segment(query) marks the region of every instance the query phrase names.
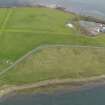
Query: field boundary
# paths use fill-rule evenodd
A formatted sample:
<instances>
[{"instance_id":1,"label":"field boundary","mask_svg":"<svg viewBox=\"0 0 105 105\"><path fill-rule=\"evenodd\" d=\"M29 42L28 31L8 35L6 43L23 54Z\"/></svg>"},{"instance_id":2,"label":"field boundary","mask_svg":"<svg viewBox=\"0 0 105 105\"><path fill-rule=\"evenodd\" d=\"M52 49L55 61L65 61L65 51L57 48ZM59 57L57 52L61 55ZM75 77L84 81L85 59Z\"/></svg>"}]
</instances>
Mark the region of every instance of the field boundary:
<instances>
[{"instance_id":1,"label":"field boundary","mask_svg":"<svg viewBox=\"0 0 105 105\"><path fill-rule=\"evenodd\" d=\"M67 32L61 33L63 32L58 32L46 31L42 30L38 31L34 30L36 31L30 30L26 30L28 29L24 30L20 29L21 30L17 29L4 29L3 32L8 32L21 33L48 33L55 34L66 35L70 35L69 31L67 34ZM2 30L0 28L0 32L2 32Z\"/></svg>"},{"instance_id":2,"label":"field boundary","mask_svg":"<svg viewBox=\"0 0 105 105\"><path fill-rule=\"evenodd\" d=\"M94 49L104 48L105 50L105 46L87 46L77 45L73 45L59 44L54 44L52 45L42 45L33 49L27 53L23 56L19 58L19 59L14 62L16 63L14 63L5 69L1 70L0 75L1 76L8 72L9 71L18 64L26 58L32 54L37 52L45 48L52 48L59 47L72 48L96 48Z\"/></svg>"},{"instance_id":3,"label":"field boundary","mask_svg":"<svg viewBox=\"0 0 105 105\"><path fill-rule=\"evenodd\" d=\"M7 23L13 11L13 9L8 9L8 12L5 18L3 24L2 22L1 31L4 31Z\"/></svg>"}]
</instances>

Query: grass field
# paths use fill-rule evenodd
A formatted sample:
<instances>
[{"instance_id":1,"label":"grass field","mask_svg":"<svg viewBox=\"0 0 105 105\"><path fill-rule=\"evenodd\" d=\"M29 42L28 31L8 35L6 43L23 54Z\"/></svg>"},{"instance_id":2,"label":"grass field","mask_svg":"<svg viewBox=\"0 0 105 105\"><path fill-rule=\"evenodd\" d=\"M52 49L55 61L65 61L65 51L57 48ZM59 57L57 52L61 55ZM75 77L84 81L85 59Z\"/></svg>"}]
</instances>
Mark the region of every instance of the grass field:
<instances>
[{"instance_id":1,"label":"grass field","mask_svg":"<svg viewBox=\"0 0 105 105\"><path fill-rule=\"evenodd\" d=\"M51 9L43 8L13 8L3 8L1 9L0 10L0 18L1 22L0 37L0 61L1 61L0 65L1 69L3 64L8 60L12 63L17 59L24 55L26 53L39 45L46 43L53 43L57 42L59 43L65 36L66 34L67 38L70 34L70 29L66 27L65 26L65 22L69 19L73 18L74 16L67 13L59 12L61 11ZM71 30L72 32L75 30ZM59 41L56 40L59 39ZM5 65L7 65L6 63Z\"/></svg>"},{"instance_id":2,"label":"grass field","mask_svg":"<svg viewBox=\"0 0 105 105\"><path fill-rule=\"evenodd\" d=\"M104 35L95 37L89 37L85 35L80 34L80 32L74 28L75 29L72 29L68 28L65 24L69 21L73 19L75 16L75 15L57 10L53 9L45 8L37 8L39 7L32 8L25 7L21 8L0 8L0 71L1 71L8 66L13 64L16 60L20 58L28 52L37 47L40 45L49 44L57 44L82 45L101 46L105 46L105 37ZM25 81L26 76L26 75L21 72L23 71L20 71L21 75L25 76L22 80L22 77L21 80L22 82L26 82L31 81L32 78L28 80L27 78ZM7 75L8 80L9 82L9 78L8 77L10 77L10 82L13 77L14 79L15 73L11 74L14 77L10 76ZM32 75L36 78L37 78L35 74ZM18 72L16 72L17 76L18 79ZM16 82L21 81L19 80L17 79ZM33 81L36 81L34 78ZM41 78L43 77L39 77L39 79ZM13 81L14 83L15 81L15 80ZM13 70L16 71L18 70ZM27 71L26 74L28 73Z\"/></svg>"},{"instance_id":3,"label":"grass field","mask_svg":"<svg viewBox=\"0 0 105 105\"><path fill-rule=\"evenodd\" d=\"M3 76L2 77L3 82L7 84L16 84L31 83L40 81L44 80L53 79L63 79L68 78L75 79L86 78L105 74L105 69L104 71L105 65L105 49L103 48L87 48L83 47L79 48L78 46L77 48L62 46L64 47L53 47L45 48L40 50L36 53L34 53L28 57L18 64L11 70L5 75Z\"/></svg>"}]
</instances>

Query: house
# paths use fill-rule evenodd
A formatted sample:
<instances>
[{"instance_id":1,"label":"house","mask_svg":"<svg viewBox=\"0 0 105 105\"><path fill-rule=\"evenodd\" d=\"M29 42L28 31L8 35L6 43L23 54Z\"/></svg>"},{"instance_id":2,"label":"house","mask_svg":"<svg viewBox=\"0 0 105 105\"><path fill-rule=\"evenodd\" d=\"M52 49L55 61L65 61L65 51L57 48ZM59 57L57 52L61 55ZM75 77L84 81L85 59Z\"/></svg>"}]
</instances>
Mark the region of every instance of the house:
<instances>
[{"instance_id":1,"label":"house","mask_svg":"<svg viewBox=\"0 0 105 105\"><path fill-rule=\"evenodd\" d=\"M99 33L100 31L100 27L97 27L93 30Z\"/></svg>"},{"instance_id":2,"label":"house","mask_svg":"<svg viewBox=\"0 0 105 105\"><path fill-rule=\"evenodd\" d=\"M105 33L105 27L102 27L100 30L100 31Z\"/></svg>"},{"instance_id":3,"label":"house","mask_svg":"<svg viewBox=\"0 0 105 105\"><path fill-rule=\"evenodd\" d=\"M100 23L98 23L97 22L96 27L93 28L93 31L98 33L103 32L101 33L105 33L105 25Z\"/></svg>"}]
</instances>

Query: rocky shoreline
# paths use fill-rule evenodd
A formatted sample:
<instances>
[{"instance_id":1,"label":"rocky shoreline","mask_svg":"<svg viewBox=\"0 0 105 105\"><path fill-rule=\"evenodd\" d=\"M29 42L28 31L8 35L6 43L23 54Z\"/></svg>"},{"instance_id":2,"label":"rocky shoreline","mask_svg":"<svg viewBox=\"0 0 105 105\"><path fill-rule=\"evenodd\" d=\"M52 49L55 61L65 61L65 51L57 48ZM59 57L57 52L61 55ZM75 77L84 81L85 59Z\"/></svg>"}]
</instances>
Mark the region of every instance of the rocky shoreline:
<instances>
[{"instance_id":1,"label":"rocky shoreline","mask_svg":"<svg viewBox=\"0 0 105 105\"><path fill-rule=\"evenodd\" d=\"M69 85L71 90L77 90L79 88L86 87L84 88L88 87L92 87L96 86L105 85L105 77L104 75L102 76L98 76L82 79L61 79L47 80L36 83L31 84L17 85L18 86L14 85L10 85L2 87L2 89L0 89L0 99L4 98L3 97L8 95L14 92L23 90L27 89L36 88L41 88L51 86L62 85L67 86L65 85Z\"/></svg>"}]
</instances>

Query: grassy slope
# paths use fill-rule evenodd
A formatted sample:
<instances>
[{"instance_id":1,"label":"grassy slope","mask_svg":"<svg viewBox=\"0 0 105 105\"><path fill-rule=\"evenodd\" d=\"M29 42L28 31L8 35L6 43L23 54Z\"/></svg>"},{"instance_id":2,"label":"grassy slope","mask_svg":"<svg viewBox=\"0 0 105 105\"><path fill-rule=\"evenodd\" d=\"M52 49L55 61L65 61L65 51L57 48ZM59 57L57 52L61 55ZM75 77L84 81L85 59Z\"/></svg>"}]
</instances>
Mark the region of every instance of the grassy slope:
<instances>
[{"instance_id":1,"label":"grassy slope","mask_svg":"<svg viewBox=\"0 0 105 105\"><path fill-rule=\"evenodd\" d=\"M3 22L1 28L2 33L0 33L0 62L1 60L0 66L2 69L2 64L3 66L7 59L8 60L11 62L19 58L26 53L37 46L44 43L50 43L50 40L55 43L57 39L55 38L57 37L59 38L61 34L61 39L63 36L64 40L66 38L65 35L69 35L70 31L69 28L65 27L65 25L64 25L67 20L73 17L74 16L67 13L66 14L68 15L65 15L65 13L50 9L42 8L19 8L13 9L9 8L11 9L0 9L7 12L2 12L1 15L2 20L4 20L4 24ZM9 11L12 10L12 15L11 13L8 19ZM74 31L72 30L71 30L72 32ZM2 30L3 27L3 32ZM5 65L7 65L6 63ZM52 38L54 39L51 39Z\"/></svg>"},{"instance_id":2,"label":"grassy slope","mask_svg":"<svg viewBox=\"0 0 105 105\"><path fill-rule=\"evenodd\" d=\"M17 84L28 83L37 82L43 80L49 79L53 79L58 78L56 79L63 78L68 78L75 79L82 78L86 78L90 77L104 74L105 72L104 67L105 69L105 58L104 53L105 55L105 49L101 48L77 48L59 47L51 48L45 48L41 50L36 53L33 53L32 55L25 59L19 64L10 71L5 75L2 78L3 82L7 84Z\"/></svg>"},{"instance_id":3,"label":"grassy slope","mask_svg":"<svg viewBox=\"0 0 105 105\"><path fill-rule=\"evenodd\" d=\"M0 34L0 69L4 68L6 65L6 67L10 64L6 64L6 61L9 60L11 64L12 63L19 58L25 54L29 51L36 47L40 45L47 44L57 44L55 43L63 44L82 45L90 45L101 46L105 46L105 35L93 38L84 36L85 35L80 35L75 29L71 29L65 26L65 23L75 17L74 15L57 10L45 8L12 8L14 9L8 8L10 9L1 8L0 11L1 15L0 16L1 19L0 21L5 23L1 25ZM11 14L8 13L12 12L11 13ZM5 21L1 21L2 20L4 20ZM3 27L3 31L2 29Z\"/></svg>"},{"instance_id":4,"label":"grassy slope","mask_svg":"<svg viewBox=\"0 0 105 105\"><path fill-rule=\"evenodd\" d=\"M65 26L65 23L69 20L73 18L74 16L68 13L66 13L56 10L44 8L18 8L14 9L5 26L5 29L0 36L0 58L4 58L2 59L8 58L13 60L18 58L22 55L23 55L31 49L34 48L39 45L45 43L62 43L79 44L83 44L88 45L86 44L100 45L104 45L105 38L104 36L99 38L91 38L84 36L79 36L78 32ZM9 8L8 11L10 11ZM39 38L39 39L36 38L40 37ZM33 40L34 42L34 43L32 42ZM29 47L26 46L28 45Z\"/></svg>"}]
</instances>

